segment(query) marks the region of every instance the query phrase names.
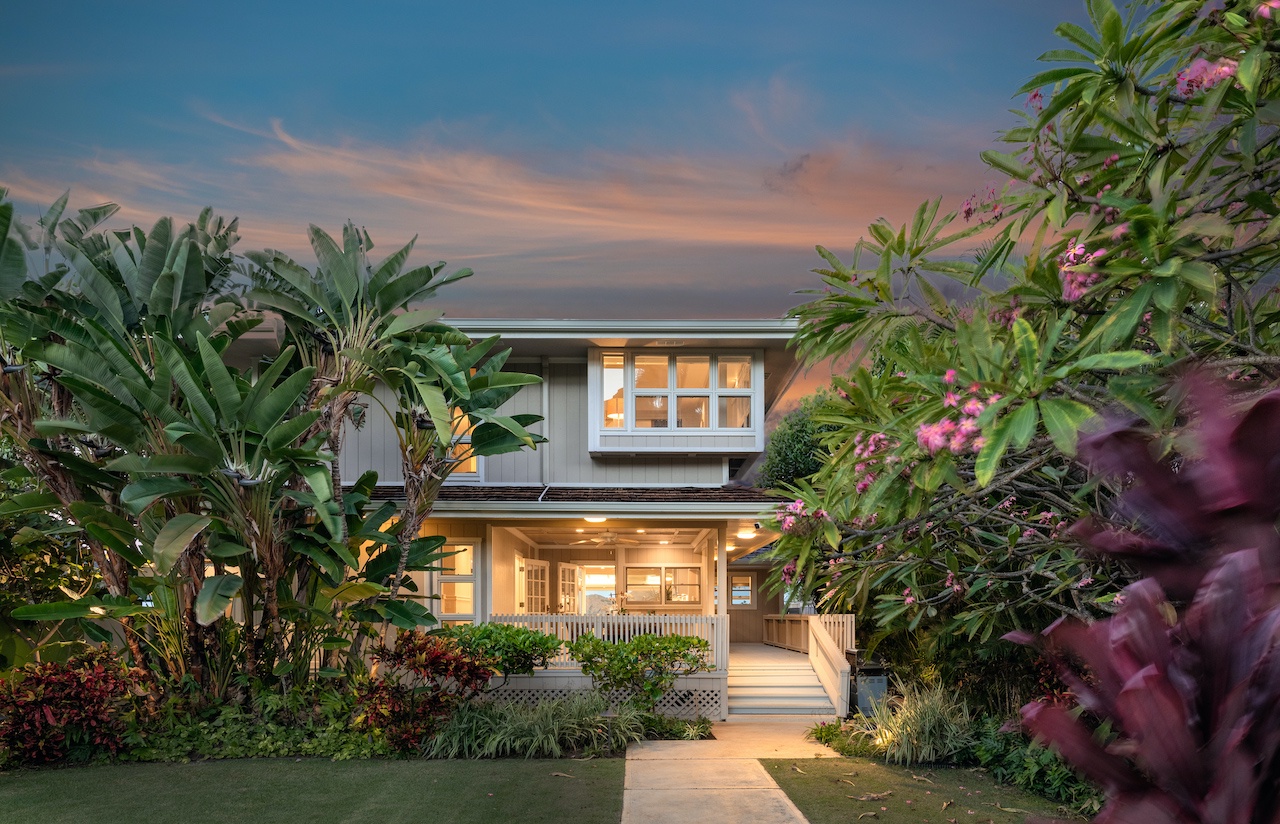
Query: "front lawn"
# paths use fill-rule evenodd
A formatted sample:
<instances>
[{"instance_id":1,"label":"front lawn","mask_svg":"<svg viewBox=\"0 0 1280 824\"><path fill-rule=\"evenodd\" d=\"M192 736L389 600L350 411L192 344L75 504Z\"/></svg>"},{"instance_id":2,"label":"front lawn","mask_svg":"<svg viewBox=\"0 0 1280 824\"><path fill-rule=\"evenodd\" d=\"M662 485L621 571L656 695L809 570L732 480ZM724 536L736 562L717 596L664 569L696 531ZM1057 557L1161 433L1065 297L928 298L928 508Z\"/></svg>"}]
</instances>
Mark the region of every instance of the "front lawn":
<instances>
[{"instance_id":1,"label":"front lawn","mask_svg":"<svg viewBox=\"0 0 1280 824\"><path fill-rule=\"evenodd\" d=\"M147 822L151 824L340 824L432 824L480 824L560 822L615 824L621 819L624 759L574 760L426 761L350 761L272 759L194 762L187 764L136 764L0 773L0 824L62 824Z\"/></svg>"},{"instance_id":2,"label":"front lawn","mask_svg":"<svg viewBox=\"0 0 1280 824\"><path fill-rule=\"evenodd\" d=\"M1011 787L998 785L980 770L961 768L905 768L861 758L762 760L762 764L812 824L849 824L860 820L888 824L943 824L962 821L971 824L1021 824L1030 815L1069 818L1069 813L1055 804Z\"/></svg>"}]
</instances>

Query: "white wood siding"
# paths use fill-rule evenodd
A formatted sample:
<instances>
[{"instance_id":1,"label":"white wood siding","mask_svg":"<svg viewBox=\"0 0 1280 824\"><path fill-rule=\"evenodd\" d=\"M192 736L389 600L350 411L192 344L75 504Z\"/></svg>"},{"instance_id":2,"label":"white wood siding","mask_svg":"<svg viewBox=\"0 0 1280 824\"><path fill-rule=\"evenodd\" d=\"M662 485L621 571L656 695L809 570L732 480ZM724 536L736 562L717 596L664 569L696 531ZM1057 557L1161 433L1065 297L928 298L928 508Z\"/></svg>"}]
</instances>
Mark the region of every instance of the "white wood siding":
<instances>
[{"instance_id":1,"label":"white wood siding","mask_svg":"<svg viewBox=\"0 0 1280 824\"><path fill-rule=\"evenodd\" d=\"M364 472L371 469L378 472L380 484L403 485L403 477L401 460L395 428L392 421L378 402L372 398L365 397L360 400L367 405L363 426L357 430L349 421L344 424L343 446L340 458L340 469L344 484L351 484ZM384 386L380 385L375 388L374 396L394 410L396 401L393 393Z\"/></svg>"},{"instance_id":2,"label":"white wood siding","mask_svg":"<svg viewBox=\"0 0 1280 824\"><path fill-rule=\"evenodd\" d=\"M550 363L546 377L549 411L541 410L542 386L526 386L500 410L507 414L529 413L543 415L547 420L531 428L551 441L535 449L480 459L479 481L487 485L639 486L720 486L727 481L727 459L721 456L678 453L654 455L642 453L653 448L652 440L637 445L636 453L593 457L588 448L588 408L587 363ZM351 483L366 469L378 470L380 484L402 485L403 479L394 427L382 407L371 398L362 429L346 424L341 460L343 482ZM393 402L392 393L384 387L377 387L375 395L389 405ZM454 477L449 483L475 483L477 479ZM521 371L538 372L538 366L520 364ZM547 450L547 472L544 478L542 450ZM679 436L670 436L673 449ZM706 439L731 436L706 435Z\"/></svg>"},{"instance_id":3,"label":"white wood siding","mask_svg":"<svg viewBox=\"0 0 1280 824\"><path fill-rule=\"evenodd\" d=\"M552 363L549 368L550 410L548 421L550 443L541 447L550 449L550 483L560 485L634 486L719 486L726 481L726 459L722 457L684 454L662 455L625 455L593 458L588 449L588 402L587 367L585 363ZM486 483L502 483L486 473Z\"/></svg>"},{"instance_id":4,"label":"white wood siding","mask_svg":"<svg viewBox=\"0 0 1280 824\"><path fill-rule=\"evenodd\" d=\"M539 445L539 451L525 450L480 459L480 479L487 484L516 485L537 485L541 483L541 450L546 449L548 445ZM498 410L502 415L535 414L547 417L541 408L542 388L539 384L521 387L517 394ZM538 364L522 364L513 365L513 370L534 374L541 373ZM532 433L546 436L545 421L529 427Z\"/></svg>"}]
</instances>

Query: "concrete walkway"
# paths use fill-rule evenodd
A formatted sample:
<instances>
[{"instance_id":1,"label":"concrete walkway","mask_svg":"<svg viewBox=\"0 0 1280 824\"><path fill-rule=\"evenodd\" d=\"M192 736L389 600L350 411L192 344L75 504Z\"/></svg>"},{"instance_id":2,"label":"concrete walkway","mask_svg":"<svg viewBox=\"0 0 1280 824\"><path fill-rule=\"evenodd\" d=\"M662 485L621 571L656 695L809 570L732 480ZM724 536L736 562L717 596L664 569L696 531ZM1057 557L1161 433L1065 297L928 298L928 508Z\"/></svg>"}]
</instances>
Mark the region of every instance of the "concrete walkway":
<instances>
[{"instance_id":1,"label":"concrete walkway","mask_svg":"<svg viewBox=\"0 0 1280 824\"><path fill-rule=\"evenodd\" d=\"M805 738L805 732L817 719L780 716L755 716L747 720L734 720L714 725L715 741L644 741L627 749L622 824L736 824L749 820L755 824L808 824L804 817L757 760L764 758L791 758L838 757L831 749Z\"/></svg>"}]
</instances>

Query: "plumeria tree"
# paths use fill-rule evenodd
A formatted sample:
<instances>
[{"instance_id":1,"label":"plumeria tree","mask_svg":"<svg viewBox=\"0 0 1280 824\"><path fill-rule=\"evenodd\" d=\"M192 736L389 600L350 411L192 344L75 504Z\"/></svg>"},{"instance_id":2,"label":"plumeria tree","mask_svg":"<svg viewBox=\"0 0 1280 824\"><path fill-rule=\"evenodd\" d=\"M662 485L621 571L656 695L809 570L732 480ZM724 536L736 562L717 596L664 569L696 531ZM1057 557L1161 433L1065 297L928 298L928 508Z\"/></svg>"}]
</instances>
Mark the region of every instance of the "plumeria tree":
<instances>
[{"instance_id":1,"label":"plumeria tree","mask_svg":"<svg viewBox=\"0 0 1280 824\"><path fill-rule=\"evenodd\" d=\"M784 534L778 553L825 609L866 609L884 628L941 625L981 639L1064 615L1086 618L1110 611L1131 568L1081 557L1062 530L1085 509L1104 508L1115 483L1092 481L1074 461L1077 433L1098 411L1119 406L1159 433L1176 423L1170 379L1188 362L1201 362L1223 377L1259 390L1273 384L1280 368L1280 317L1274 275L1280 256L1280 75L1276 68L1280 3L1243 0L1220 2L1135 2L1119 9L1109 0L1088 0L1089 29L1065 22L1055 30L1065 43L1040 58L1053 66L1033 76L1016 93L1025 97L1020 123L1002 135L1009 151L986 151L982 157L1002 182L946 213L938 201L923 204L904 226L877 221L846 263L820 246L822 287L793 312L802 324L795 343L812 360L866 348L866 357L833 385L836 393L815 418L837 429L825 439L829 459L809 484L788 489L808 510L829 513L831 526L807 535Z\"/></svg>"}]
</instances>

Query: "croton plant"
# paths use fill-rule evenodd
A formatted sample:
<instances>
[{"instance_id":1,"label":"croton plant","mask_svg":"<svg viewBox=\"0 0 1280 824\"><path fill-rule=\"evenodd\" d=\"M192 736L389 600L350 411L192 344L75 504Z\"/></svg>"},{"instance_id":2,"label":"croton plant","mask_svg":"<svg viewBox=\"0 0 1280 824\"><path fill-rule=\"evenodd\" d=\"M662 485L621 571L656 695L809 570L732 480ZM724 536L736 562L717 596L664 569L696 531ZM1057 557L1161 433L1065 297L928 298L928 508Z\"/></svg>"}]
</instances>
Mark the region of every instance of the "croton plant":
<instances>
[{"instance_id":1,"label":"croton plant","mask_svg":"<svg viewBox=\"0 0 1280 824\"><path fill-rule=\"evenodd\" d=\"M1109 799L1094 821L1107 824L1280 822L1280 533L1280 389L1261 396L1242 415L1230 415L1222 388L1201 380L1188 387L1192 450L1164 458L1156 457L1150 433L1118 422L1081 442L1081 454L1094 470L1114 478L1126 488L1113 522L1091 519L1074 528L1092 552L1129 563L1146 576L1123 591L1115 615L1089 624L1069 618L1055 622L1038 637L1014 632L1007 639L1038 646L1055 663L1079 701L1078 709L1033 702L1022 709L1025 727L1056 748L1079 771L1106 789Z\"/></svg>"}]
</instances>

